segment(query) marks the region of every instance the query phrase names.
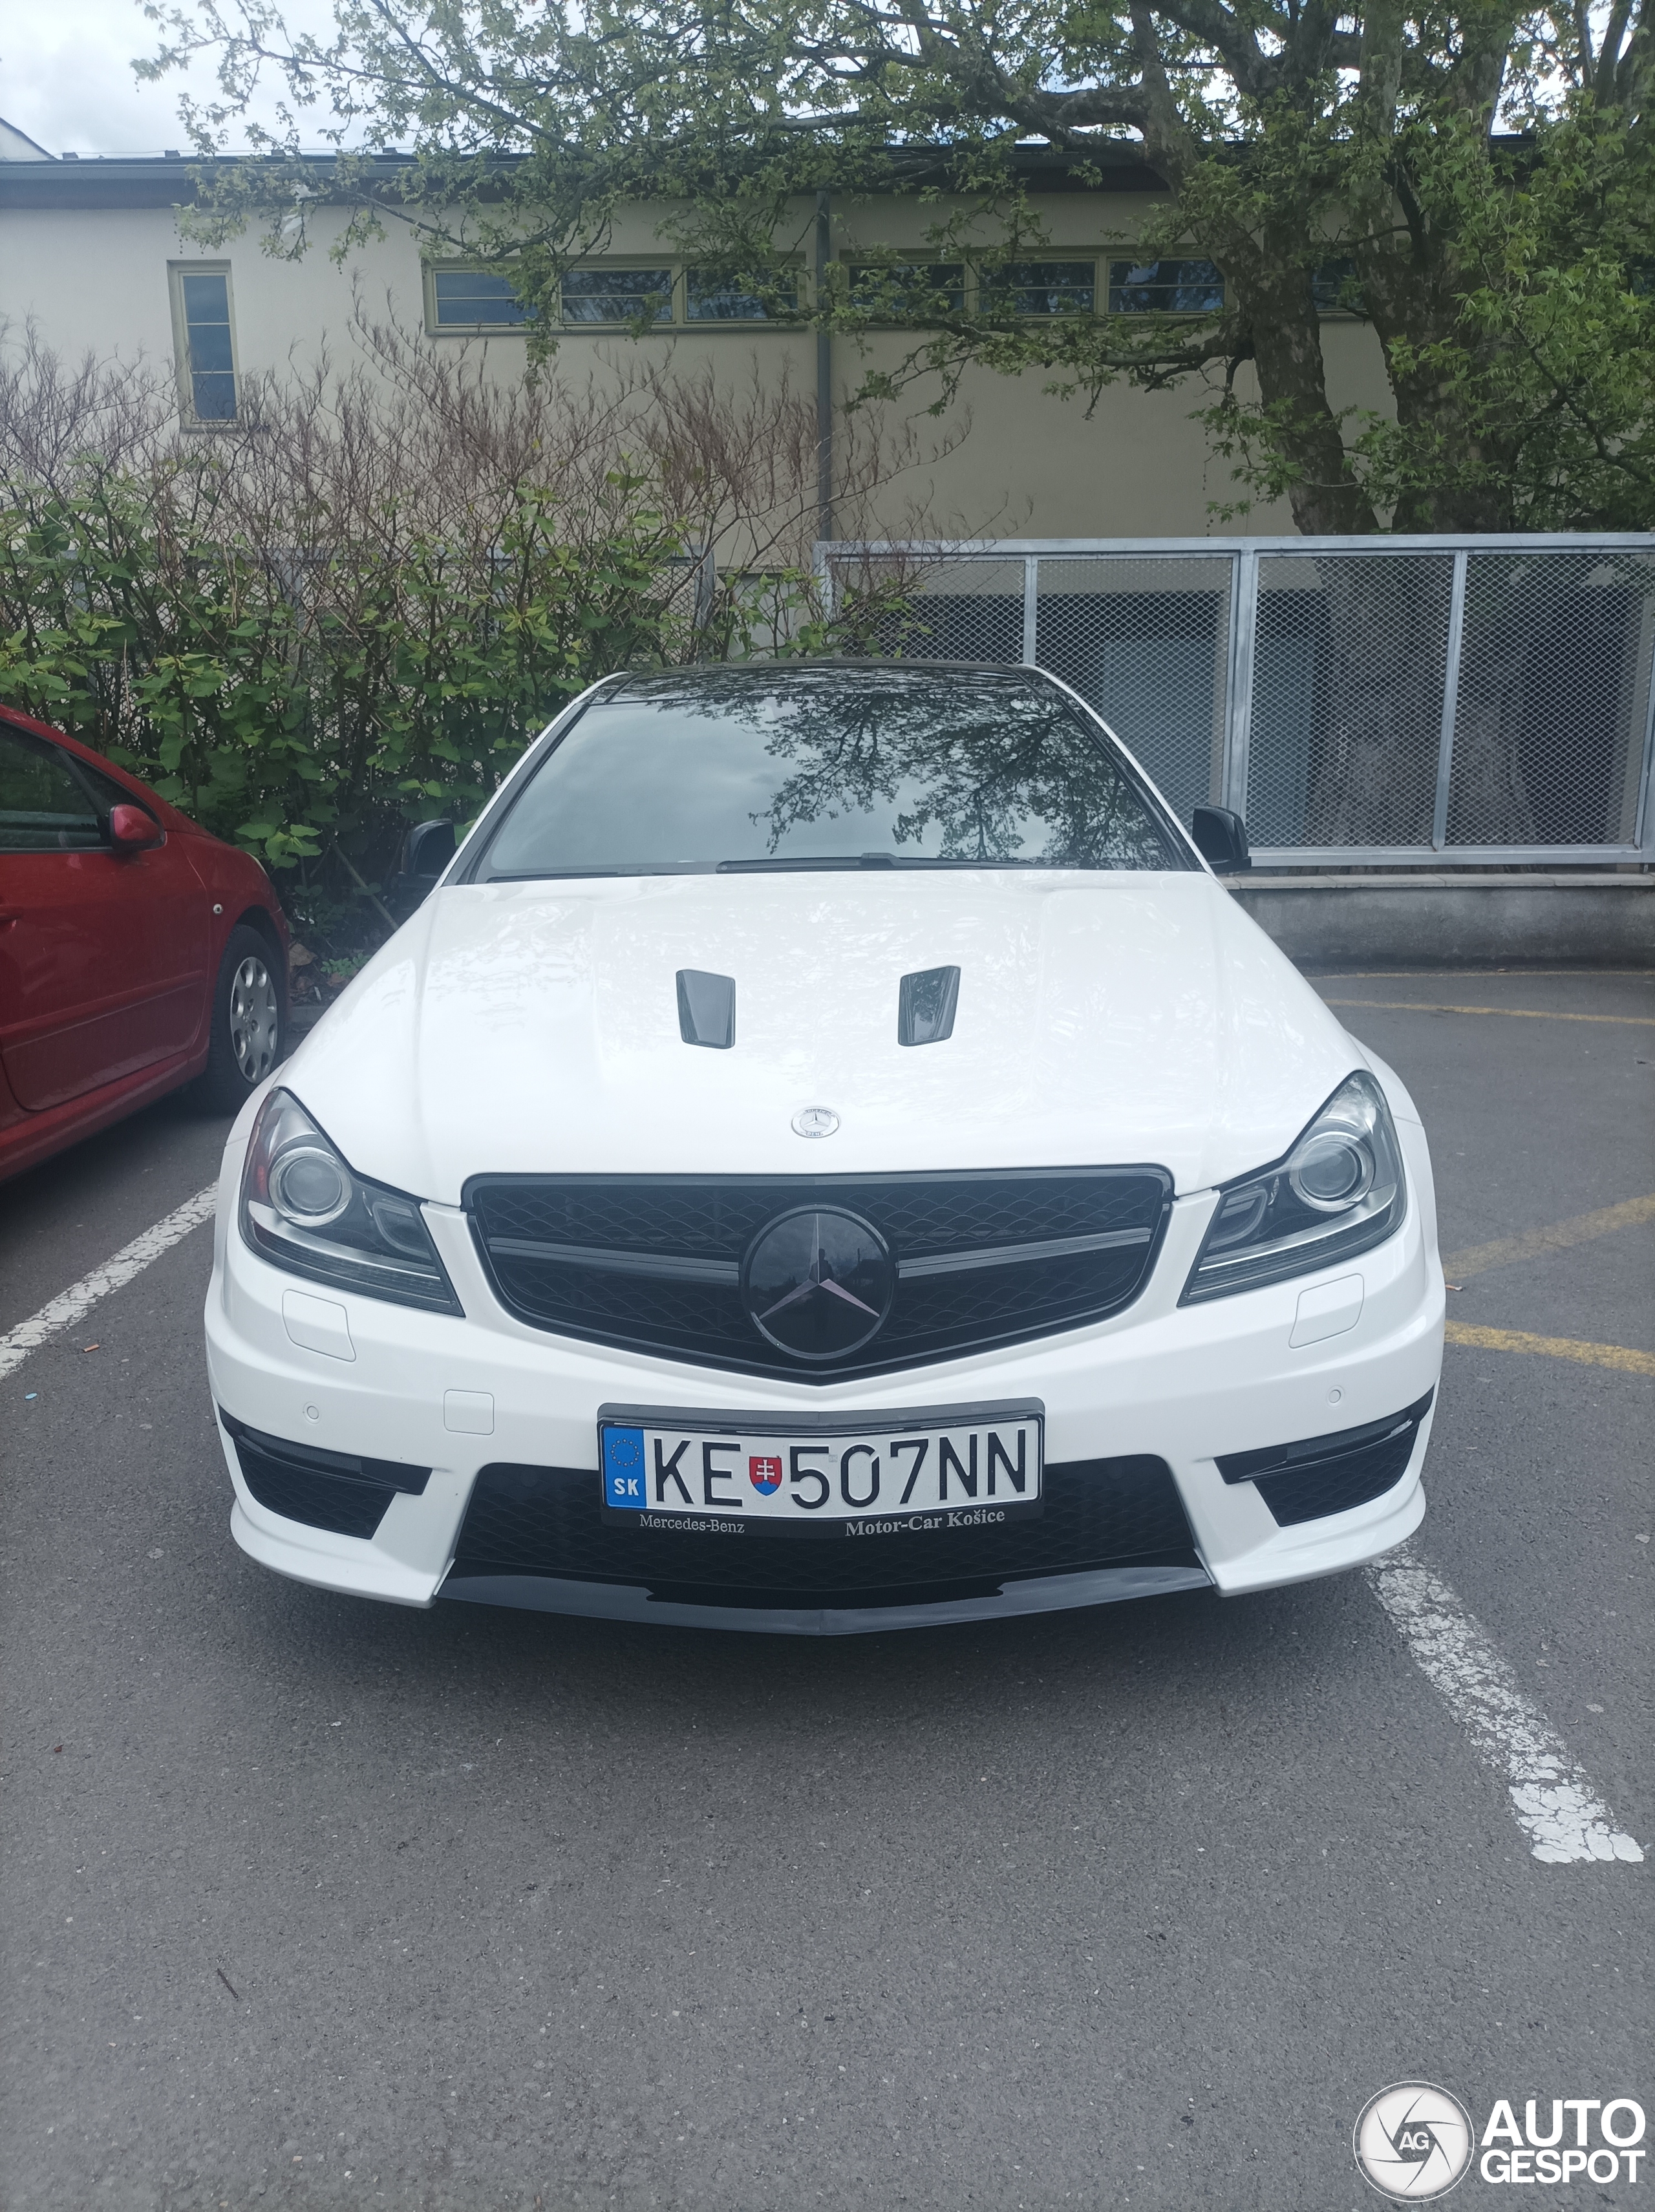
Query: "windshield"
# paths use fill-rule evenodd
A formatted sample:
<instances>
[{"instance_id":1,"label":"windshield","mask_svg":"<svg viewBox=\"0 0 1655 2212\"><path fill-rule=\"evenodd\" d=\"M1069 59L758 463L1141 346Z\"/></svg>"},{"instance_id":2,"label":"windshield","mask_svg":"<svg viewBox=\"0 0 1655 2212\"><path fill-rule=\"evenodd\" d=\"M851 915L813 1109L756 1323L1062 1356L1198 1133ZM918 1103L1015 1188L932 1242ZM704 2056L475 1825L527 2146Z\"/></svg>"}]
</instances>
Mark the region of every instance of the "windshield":
<instances>
[{"instance_id":1,"label":"windshield","mask_svg":"<svg viewBox=\"0 0 1655 2212\"><path fill-rule=\"evenodd\" d=\"M1108 741L1054 688L1026 678L803 668L642 678L595 699L540 762L471 872L473 881L560 875L906 866L1164 870L1194 865Z\"/></svg>"}]
</instances>

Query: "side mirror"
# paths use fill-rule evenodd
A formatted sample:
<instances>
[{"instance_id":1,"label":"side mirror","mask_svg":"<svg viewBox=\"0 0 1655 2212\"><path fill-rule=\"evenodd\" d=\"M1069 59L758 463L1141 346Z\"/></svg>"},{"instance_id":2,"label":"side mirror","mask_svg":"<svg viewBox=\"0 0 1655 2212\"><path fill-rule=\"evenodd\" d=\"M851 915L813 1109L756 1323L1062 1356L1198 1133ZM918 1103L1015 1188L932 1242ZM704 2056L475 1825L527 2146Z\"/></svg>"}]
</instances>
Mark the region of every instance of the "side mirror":
<instances>
[{"instance_id":1,"label":"side mirror","mask_svg":"<svg viewBox=\"0 0 1655 2212\"><path fill-rule=\"evenodd\" d=\"M458 849L454 824L443 819L417 823L407 832L403 866L390 889L390 902L399 921L407 918L423 901Z\"/></svg>"},{"instance_id":2,"label":"side mirror","mask_svg":"<svg viewBox=\"0 0 1655 2212\"><path fill-rule=\"evenodd\" d=\"M1191 832L1196 847L1216 873L1236 872L1250 869L1251 864L1246 830L1242 817L1232 810L1221 806L1203 805L1194 807Z\"/></svg>"},{"instance_id":3,"label":"side mirror","mask_svg":"<svg viewBox=\"0 0 1655 2212\"><path fill-rule=\"evenodd\" d=\"M445 820L433 820L417 824L408 834L404 872L409 877L433 882L453 859L457 848L454 824Z\"/></svg>"},{"instance_id":4,"label":"side mirror","mask_svg":"<svg viewBox=\"0 0 1655 2212\"><path fill-rule=\"evenodd\" d=\"M134 804L116 804L110 812L108 829L110 845L118 854L131 855L160 846L164 842L164 831L145 811Z\"/></svg>"}]
</instances>

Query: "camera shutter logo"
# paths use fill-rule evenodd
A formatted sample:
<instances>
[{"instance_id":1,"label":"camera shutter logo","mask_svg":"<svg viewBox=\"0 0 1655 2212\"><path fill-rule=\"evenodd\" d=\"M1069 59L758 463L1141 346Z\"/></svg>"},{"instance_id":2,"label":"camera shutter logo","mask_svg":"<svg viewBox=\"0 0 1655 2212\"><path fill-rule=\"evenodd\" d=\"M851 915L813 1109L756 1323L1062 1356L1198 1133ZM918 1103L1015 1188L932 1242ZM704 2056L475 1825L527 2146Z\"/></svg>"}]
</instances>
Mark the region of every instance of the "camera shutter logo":
<instances>
[{"instance_id":1,"label":"camera shutter logo","mask_svg":"<svg viewBox=\"0 0 1655 2212\"><path fill-rule=\"evenodd\" d=\"M1391 2085L1370 2100L1360 2116L1353 2136L1356 2162L1365 2179L1383 2195L1398 2203L1421 2203L1442 2197L1455 2188L1470 2166L1476 2139L1469 2112L1457 2097L1432 2083L1409 2082Z\"/></svg>"}]
</instances>

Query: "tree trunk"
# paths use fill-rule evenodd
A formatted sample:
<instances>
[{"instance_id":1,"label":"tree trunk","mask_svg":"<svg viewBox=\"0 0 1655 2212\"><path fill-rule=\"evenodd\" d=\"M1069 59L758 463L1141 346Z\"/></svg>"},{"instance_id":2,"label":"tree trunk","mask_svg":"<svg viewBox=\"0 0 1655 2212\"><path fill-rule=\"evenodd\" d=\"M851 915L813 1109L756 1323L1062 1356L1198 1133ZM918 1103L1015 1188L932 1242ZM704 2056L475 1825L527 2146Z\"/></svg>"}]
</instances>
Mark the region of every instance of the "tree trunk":
<instances>
[{"instance_id":1,"label":"tree trunk","mask_svg":"<svg viewBox=\"0 0 1655 2212\"><path fill-rule=\"evenodd\" d=\"M1282 299L1281 288L1259 286L1257 304L1248 300L1261 400L1278 422L1281 447L1296 475L1287 494L1296 527L1305 536L1366 535L1379 526L1373 508L1349 469L1338 422L1328 402L1319 329L1306 274L1293 271L1303 278L1303 313L1291 312L1302 305L1297 299Z\"/></svg>"},{"instance_id":2,"label":"tree trunk","mask_svg":"<svg viewBox=\"0 0 1655 2212\"><path fill-rule=\"evenodd\" d=\"M1297 529L1305 536L1369 535L1379 527L1375 511L1350 467L1339 422L1328 401L1320 322L1311 283L1309 223L1300 210L1266 222L1256 241L1238 241L1226 269L1249 324L1262 404L1272 419L1276 441L1292 474L1287 495Z\"/></svg>"},{"instance_id":3,"label":"tree trunk","mask_svg":"<svg viewBox=\"0 0 1655 2212\"><path fill-rule=\"evenodd\" d=\"M1397 532L1502 532L1514 527L1510 494L1510 471L1498 441L1474 432L1454 394L1434 371L1426 370L1415 376L1400 373L1392 366L1390 380L1400 427L1418 432L1435 444L1451 468L1464 471L1468 480L1461 483L1446 483L1397 502L1391 526ZM1448 336L1446 329L1431 336Z\"/></svg>"},{"instance_id":4,"label":"tree trunk","mask_svg":"<svg viewBox=\"0 0 1655 2212\"><path fill-rule=\"evenodd\" d=\"M1305 825L1306 843L1320 846L1427 846L1430 845L1445 672L1451 555L1331 556L1314 563L1325 622L1321 679L1315 701Z\"/></svg>"},{"instance_id":5,"label":"tree trunk","mask_svg":"<svg viewBox=\"0 0 1655 2212\"><path fill-rule=\"evenodd\" d=\"M1396 533L1501 532L1512 527L1507 452L1501 452L1498 427L1474 428L1455 376L1430 358L1436 347L1485 356L1464 325L1462 312L1469 274L1461 254L1463 240L1443 226L1431 185L1431 155L1391 138L1400 79L1373 88L1388 104L1384 124L1393 156L1385 179L1354 196L1351 214L1360 236L1354 256L1367 311L1384 352L1399 428L1415 435L1435 482L1430 489L1399 498L1390 524ZM1451 81L1460 112L1481 118L1480 187L1490 194L1499 190L1488 155L1486 133L1499 91L1506 46L1503 34L1488 40L1486 19L1481 43L1471 34Z\"/></svg>"},{"instance_id":6,"label":"tree trunk","mask_svg":"<svg viewBox=\"0 0 1655 2212\"><path fill-rule=\"evenodd\" d=\"M1457 719L1454 749L1453 803L1448 825L1449 838L1464 842L1524 844L1535 842L1537 828L1519 753L1527 670L1520 653L1502 665L1494 684L1484 686L1480 696L1464 701Z\"/></svg>"}]
</instances>

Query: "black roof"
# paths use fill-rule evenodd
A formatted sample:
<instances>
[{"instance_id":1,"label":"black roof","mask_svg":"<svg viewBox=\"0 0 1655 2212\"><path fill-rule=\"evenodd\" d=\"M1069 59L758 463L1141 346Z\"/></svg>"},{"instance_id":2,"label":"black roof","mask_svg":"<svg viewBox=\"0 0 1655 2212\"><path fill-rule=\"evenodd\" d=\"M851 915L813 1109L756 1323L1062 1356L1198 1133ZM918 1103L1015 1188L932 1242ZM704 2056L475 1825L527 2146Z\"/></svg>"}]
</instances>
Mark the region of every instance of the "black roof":
<instances>
[{"instance_id":1,"label":"black roof","mask_svg":"<svg viewBox=\"0 0 1655 2212\"><path fill-rule=\"evenodd\" d=\"M0 206L20 208L172 207L195 204L200 173L210 175L216 164L179 151L153 155L69 155L45 161L0 161ZM1132 141L1106 141L1071 154L1044 144L1014 149L1014 169L1041 192L1163 191L1165 185ZM903 148L903 185L948 186L952 179L953 157L947 148L938 147L930 163L915 158L917 149ZM386 198L394 198L398 175L416 167L413 155L386 152L371 156L375 179L383 177ZM313 189L326 200L336 161L332 155L302 156L302 167ZM506 154L492 157L503 173L526 157ZM240 166L235 157L227 157L225 167ZM1090 174L1076 175L1077 165L1083 165Z\"/></svg>"},{"instance_id":2,"label":"black roof","mask_svg":"<svg viewBox=\"0 0 1655 2212\"><path fill-rule=\"evenodd\" d=\"M1028 688L1047 685L1054 681L1045 671L1021 664L841 656L800 657L764 661L692 664L672 668L622 672L610 680L615 690L648 695L668 692L690 685L707 690L751 684L778 684L829 676L885 684L911 680L965 682Z\"/></svg>"}]
</instances>

